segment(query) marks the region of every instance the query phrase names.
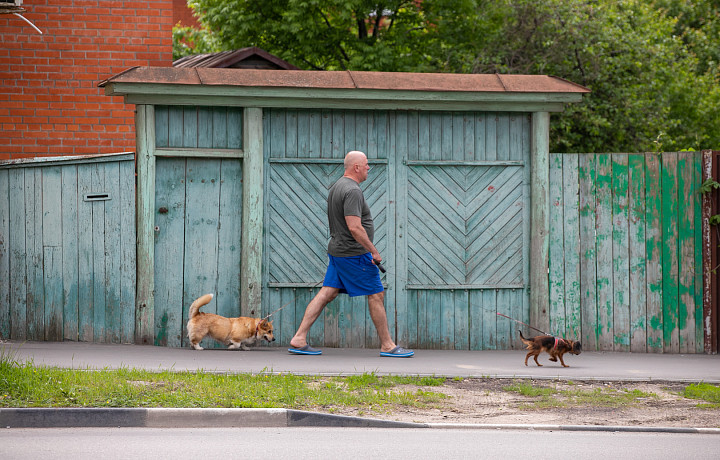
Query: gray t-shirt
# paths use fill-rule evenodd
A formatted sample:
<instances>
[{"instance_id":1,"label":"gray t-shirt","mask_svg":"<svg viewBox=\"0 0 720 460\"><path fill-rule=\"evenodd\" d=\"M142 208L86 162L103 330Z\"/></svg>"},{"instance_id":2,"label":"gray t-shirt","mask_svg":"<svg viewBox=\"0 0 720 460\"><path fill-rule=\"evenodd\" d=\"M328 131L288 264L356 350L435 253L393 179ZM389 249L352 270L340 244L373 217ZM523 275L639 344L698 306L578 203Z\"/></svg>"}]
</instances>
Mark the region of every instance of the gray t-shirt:
<instances>
[{"instance_id":1,"label":"gray t-shirt","mask_svg":"<svg viewBox=\"0 0 720 460\"><path fill-rule=\"evenodd\" d=\"M345 220L345 216L357 216L361 218L361 222L371 242L374 237L374 227L370 210L358 183L348 177L342 177L330 188L327 203L327 207L330 235L331 239L328 245L328 253L335 257L344 257L360 255L370 252L355 240L350 231Z\"/></svg>"}]
</instances>

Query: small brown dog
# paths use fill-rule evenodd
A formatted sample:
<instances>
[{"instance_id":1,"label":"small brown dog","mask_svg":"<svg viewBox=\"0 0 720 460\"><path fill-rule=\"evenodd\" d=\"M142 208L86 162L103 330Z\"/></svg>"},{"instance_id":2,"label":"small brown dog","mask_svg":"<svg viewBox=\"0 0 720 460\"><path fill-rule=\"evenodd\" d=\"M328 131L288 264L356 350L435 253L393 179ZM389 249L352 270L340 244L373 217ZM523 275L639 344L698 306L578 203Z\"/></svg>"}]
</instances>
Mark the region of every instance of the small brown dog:
<instances>
[{"instance_id":1,"label":"small brown dog","mask_svg":"<svg viewBox=\"0 0 720 460\"><path fill-rule=\"evenodd\" d=\"M197 350L203 350L199 343L205 336L209 335L218 342L228 345L228 349L237 349L250 350L245 344L252 344L258 339L263 339L269 342L275 341L272 322L264 319L245 317L228 318L210 313L199 312L200 308L212 300L214 294L207 294L195 300L190 307L189 314L190 318L187 325L188 337L193 348Z\"/></svg>"},{"instance_id":2,"label":"small brown dog","mask_svg":"<svg viewBox=\"0 0 720 460\"><path fill-rule=\"evenodd\" d=\"M530 338L525 338L519 330L522 342L527 345L527 349L530 350L526 356L525 361L526 367L529 356L533 356L537 366L542 366L538 361L538 355L545 350L550 356L550 361L557 362L558 357L563 367L570 367L563 362L563 354L568 353L578 355L582 352L580 341L572 341L547 335L537 336Z\"/></svg>"}]
</instances>

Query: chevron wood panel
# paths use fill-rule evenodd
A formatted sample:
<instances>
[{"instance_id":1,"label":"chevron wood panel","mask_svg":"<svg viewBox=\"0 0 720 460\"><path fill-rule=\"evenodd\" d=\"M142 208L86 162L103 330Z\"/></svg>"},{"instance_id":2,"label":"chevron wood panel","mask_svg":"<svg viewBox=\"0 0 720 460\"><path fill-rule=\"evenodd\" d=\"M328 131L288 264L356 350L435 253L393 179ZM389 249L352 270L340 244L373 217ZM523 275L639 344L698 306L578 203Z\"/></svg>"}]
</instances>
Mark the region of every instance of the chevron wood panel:
<instances>
[{"instance_id":1,"label":"chevron wood panel","mask_svg":"<svg viewBox=\"0 0 720 460\"><path fill-rule=\"evenodd\" d=\"M343 175L343 165L338 163L317 164L289 163L272 163L270 169L270 178L268 203L269 273L269 283L315 283L321 280L327 266L327 246L329 239L329 233L327 219L327 196L329 188ZM382 253L386 244L386 212L387 200L385 168L377 165L367 181L361 184L372 213L375 225L375 244Z\"/></svg>"},{"instance_id":2,"label":"chevron wood panel","mask_svg":"<svg viewBox=\"0 0 720 460\"><path fill-rule=\"evenodd\" d=\"M430 286L462 285L466 286L521 287L523 278L522 242L523 238L522 188L523 168L511 166L413 166L408 175L408 216L409 232L408 253L408 284Z\"/></svg>"}]
</instances>

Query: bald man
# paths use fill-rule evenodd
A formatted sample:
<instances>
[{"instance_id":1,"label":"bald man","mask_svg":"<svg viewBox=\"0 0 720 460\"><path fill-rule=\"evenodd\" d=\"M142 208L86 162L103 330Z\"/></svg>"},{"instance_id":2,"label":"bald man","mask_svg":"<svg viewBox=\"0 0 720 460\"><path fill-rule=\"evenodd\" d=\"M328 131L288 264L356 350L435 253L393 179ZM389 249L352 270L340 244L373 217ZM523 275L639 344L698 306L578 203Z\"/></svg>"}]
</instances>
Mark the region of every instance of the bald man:
<instances>
[{"instance_id":1,"label":"bald man","mask_svg":"<svg viewBox=\"0 0 720 460\"><path fill-rule=\"evenodd\" d=\"M329 262L322 288L308 305L299 328L290 343L289 353L304 355L321 355L322 351L307 345L307 334L325 307L341 293L347 293L350 297L367 296L370 315L378 333L381 345L380 355L384 357L412 357L414 352L396 345L390 336L384 304L384 291L377 266L383 259L373 243L374 231L373 219L359 184L367 179L370 168L365 153L358 151L350 151L344 159L344 175L330 188L327 203L327 211L331 238L328 247Z\"/></svg>"}]
</instances>

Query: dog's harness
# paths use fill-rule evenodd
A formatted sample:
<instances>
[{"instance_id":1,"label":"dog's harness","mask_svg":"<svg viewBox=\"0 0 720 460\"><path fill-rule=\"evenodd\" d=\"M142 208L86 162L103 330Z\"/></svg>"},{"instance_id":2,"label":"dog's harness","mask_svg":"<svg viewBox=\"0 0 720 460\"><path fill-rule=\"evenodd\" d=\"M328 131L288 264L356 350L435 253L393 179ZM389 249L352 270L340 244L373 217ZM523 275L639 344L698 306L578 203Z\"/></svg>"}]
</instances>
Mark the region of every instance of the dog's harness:
<instances>
[{"instance_id":1,"label":"dog's harness","mask_svg":"<svg viewBox=\"0 0 720 460\"><path fill-rule=\"evenodd\" d=\"M561 338L555 337L554 338L555 340L554 349L556 349L558 348L558 344L562 342L563 343L567 342L566 341L566 340Z\"/></svg>"}]
</instances>

